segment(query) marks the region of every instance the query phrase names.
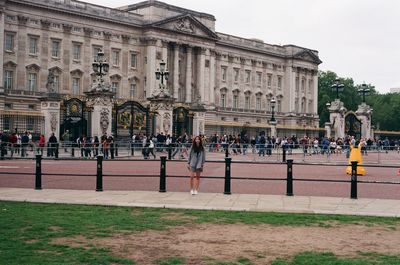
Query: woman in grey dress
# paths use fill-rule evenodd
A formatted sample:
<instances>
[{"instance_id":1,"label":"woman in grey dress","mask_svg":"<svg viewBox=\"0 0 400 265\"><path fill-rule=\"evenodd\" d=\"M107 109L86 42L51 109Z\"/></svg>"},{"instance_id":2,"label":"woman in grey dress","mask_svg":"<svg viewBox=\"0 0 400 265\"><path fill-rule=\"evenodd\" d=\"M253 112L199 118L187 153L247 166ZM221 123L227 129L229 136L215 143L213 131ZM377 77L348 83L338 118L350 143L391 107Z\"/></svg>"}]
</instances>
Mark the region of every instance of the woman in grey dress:
<instances>
[{"instance_id":1,"label":"woman in grey dress","mask_svg":"<svg viewBox=\"0 0 400 265\"><path fill-rule=\"evenodd\" d=\"M200 136L196 136L194 140L193 139L192 147L189 154L188 161L188 168L190 172L190 193L193 195L197 195L198 193L200 181L200 175L203 170L203 168L205 161L205 153Z\"/></svg>"}]
</instances>

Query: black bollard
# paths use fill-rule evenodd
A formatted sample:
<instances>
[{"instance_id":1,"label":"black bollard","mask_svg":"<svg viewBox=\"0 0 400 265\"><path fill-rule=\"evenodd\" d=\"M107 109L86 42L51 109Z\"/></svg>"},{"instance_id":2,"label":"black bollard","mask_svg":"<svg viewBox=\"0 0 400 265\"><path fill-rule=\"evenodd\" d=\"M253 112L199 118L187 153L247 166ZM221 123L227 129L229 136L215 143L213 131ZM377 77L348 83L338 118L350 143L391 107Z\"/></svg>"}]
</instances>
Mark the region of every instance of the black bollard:
<instances>
[{"instance_id":1,"label":"black bollard","mask_svg":"<svg viewBox=\"0 0 400 265\"><path fill-rule=\"evenodd\" d=\"M5 146L4 148L3 144L1 144L1 158L0 159L3 160L4 160L5 152Z\"/></svg>"},{"instance_id":2,"label":"black bollard","mask_svg":"<svg viewBox=\"0 0 400 265\"><path fill-rule=\"evenodd\" d=\"M133 142L131 145L131 156L134 156L134 149L135 147Z\"/></svg>"},{"instance_id":3,"label":"black bollard","mask_svg":"<svg viewBox=\"0 0 400 265\"><path fill-rule=\"evenodd\" d=\"M71 149L71 157L75 157L75 150L73 146Z\"/></svg>"},{"instance_id":4,"label":"black bollard","mask_svg":"<svg viewBox=\"0 0 400 265\"><path fill-rule=\"evenodd\" d=\"M228 147L229 147L227 143L226 145L225 152L225 157L228 158L229 156L229 152Z\"/></svg>"},{"instance_id":5,"label":"black bollard","mask_svg":"<svg viewBox=\"0 0 400 265\"><path fill-rule=\"evenodd\" d=\"M118 143L115 143L115 157L119 156L118 155Z\"/></svg>"},{"instance_id":6,"label":"black bollard","mask_svg":"<svg viewBox=\"0 0 400 265\"><path fill-rule=\"evenodd\" d=\"M42 188L42 174L41 165L42 155L36 155L36 164L35 181L35 189L37 190L41 190Z\"/></svg>"},{"instance_id":7,"label":"black bollard","mask_svg":"<svg viewBox=\"0 0 400 265\"><path fill-rule=\"evenodd\" d=\"M161 162L160 167L160 181L159 192L166 192L166 156L161 156L160 159Z\"/></svg>"},{"instance_id":8,"label":"black bollard","mask_svg":"<svg viewBox=\"0 0 400 265\"><path fill-rule=\"evenodd\" d=\"M287 162L287 196L293 196L293 159L288 159Z\"/></svg>"},{"instance_id":9,"label":"black bollard","mask_svg":"<svg viewBox=\"0 0 400 265\"><path fill-rule=\"evenodd\" d=\"M284 144L282 147L283 151L282 156L282 162L286 162L286 148Z\"/></svg>"},{"instance_id":10,"label":"black bollard","mask_svg":"<svg viewBox=\"0 0 400 265\"><path fill-rule=\"evenodd\" d=\"M168 147L168 160L171 160L172 158L172 149L170 144Z\"/></svg>"},{"instance_id":11,"label":"black bollard","mask_svg":"<svg viewBox=\"0 0 400 265\"><path fill-rule=\"evenodd\" d=\"M111 159L114 159L114 154L115 148L114 147L114 143L111 143L110 146L110 151Z\"/></svg>"},{"instance_id":12,"label":"black bollard","mask_svg":"<svg viewBox=\"0 0 400 265\"><path fill-rule=\"evenodd\" d=\"M97 158L97 167L96 184L96 191L98 192L103 191L103 181L102 176L103 178L102 167L103 157L102 155L98 155Z\"/></svg>"},{"instance_id":13,"label":"black bollard","mask_svg":"<svg viewBox=\"0 0 400 265\"><path fill-rule=\"evenodd\" d=\"M351 161L352 170L351 179L351 199L357 199L357 163L359 162L355 161Z\"/></svg>"},{"instance_id":14,"label":"black bollard","mask_svg":"<svg viewBox=\"0 0 400 265\"><path fill-rule=\"evenodd\" d=\"M226 195L230 195L231 193L231 162L232 158L227 157L226 159L225 157L225 177L224 194Z\"/></svg>"},{"instance_id":15,"label":"black bollard","mask_svg":"<svg viewBox=\"0 0 400 265\"><path fill-rule=\"evenodd\" d=\"M58 159L59 155L59 146L57 142L55 145L55 151L54 156L55 154L55 159Z\"/></svg>"}]
</instances>

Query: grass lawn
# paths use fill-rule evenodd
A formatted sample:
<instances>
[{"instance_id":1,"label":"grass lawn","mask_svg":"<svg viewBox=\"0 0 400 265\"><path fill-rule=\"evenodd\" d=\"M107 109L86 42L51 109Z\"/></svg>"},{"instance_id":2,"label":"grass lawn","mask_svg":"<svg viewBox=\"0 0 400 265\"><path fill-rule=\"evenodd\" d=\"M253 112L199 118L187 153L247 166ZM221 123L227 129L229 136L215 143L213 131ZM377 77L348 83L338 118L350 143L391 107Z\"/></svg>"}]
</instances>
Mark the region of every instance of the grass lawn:
<instances>
[{"instance_id":1,"label":"grass lawn","mask_svg":"<svg viewBox=\"0 0 400 265\"><path fill-rule=\"evenodd\" d=\"M370 226L379 225L393 230L400 225L400 218L387 218L331 215L297 214L265 213L220 211L175 210L142 208L114 207L50 204L21 203L0 201L0 264L43 264L139 264L135 260L113 256L110 249L93 245L77 246L54 244L53 240L57 238L64 238L81 236L90 239L109 237L118 234L129 234L149 230L165 230L175 226L195 224L246 224L251 225L266 224L280 226L307 226L330 227L338 223L344 223ZM382 255L375 253L360 253L355 257L347 258L337 257L334 253L304 252L287 259L277 259L272 262L273 265L371 265L386 264L391 265L400 264L400 256ZM155 260L153 264L171 265L176 264L186 264L185 258L174 256ZM210 259L209 265L224 264L256 264L251 260L240 256L234 262L224 263ZM178 216L178 218L164 218L167 216Z\"/></svg>"}]
</instances>

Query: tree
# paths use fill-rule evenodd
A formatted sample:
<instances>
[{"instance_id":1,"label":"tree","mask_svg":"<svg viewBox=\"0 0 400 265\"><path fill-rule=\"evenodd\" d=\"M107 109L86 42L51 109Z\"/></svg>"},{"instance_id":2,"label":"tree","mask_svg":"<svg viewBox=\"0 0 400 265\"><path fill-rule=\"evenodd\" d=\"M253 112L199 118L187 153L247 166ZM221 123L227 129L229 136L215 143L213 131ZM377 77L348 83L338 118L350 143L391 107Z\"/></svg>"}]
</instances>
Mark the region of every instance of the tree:
<instances>
[{"instance_id":1,"label":"tree","mask_svg":"<svg viewBox=\"0 0 400 265\"><path fill-rule=\"evenodd\" d=\"M339 78L336 73L329 71L319 71L318 96L318 111L320 119L320 127L324 127L325 122L329 121L329 112L327 108L326 103L333 101L336 97L336 91L332 91L331 87L334 83L336 79L339 79L340 83L344 84L344 91L339 94L339 98L350 112L350 110L356 111L362 101L362 97L358 93L358 89L362 87L360 84L355 85L352 78ZM396 93L379 94L371 84L366 85L370 90L369 94L366 98L366 103L373 108L372 125L381 130L400 130L400 94Z\"/></svg>"}]
</instances>

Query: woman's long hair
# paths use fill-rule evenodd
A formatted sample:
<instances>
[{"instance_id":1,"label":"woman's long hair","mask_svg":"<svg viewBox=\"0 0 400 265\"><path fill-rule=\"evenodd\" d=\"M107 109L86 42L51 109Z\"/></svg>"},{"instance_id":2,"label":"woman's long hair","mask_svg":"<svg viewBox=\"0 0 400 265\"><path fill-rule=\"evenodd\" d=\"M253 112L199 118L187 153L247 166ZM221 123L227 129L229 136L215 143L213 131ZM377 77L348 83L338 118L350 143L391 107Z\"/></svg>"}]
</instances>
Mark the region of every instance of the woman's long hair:
<instances>
[{"instance_id":1,"label":"woman's long hair","mask_svg":"<svg viewBox=\"0 0 400 265\"><path fill-rule=\"evenodd\" d=\"M204 148L202 144L202 140L200 136L197 136L193 139L192 144L192 150L194 150L194 152L198 153L205 150L204 149ZM199 145L196 144L196 139L199 139L200 140Z\"/></svg>"}]
</instances>

